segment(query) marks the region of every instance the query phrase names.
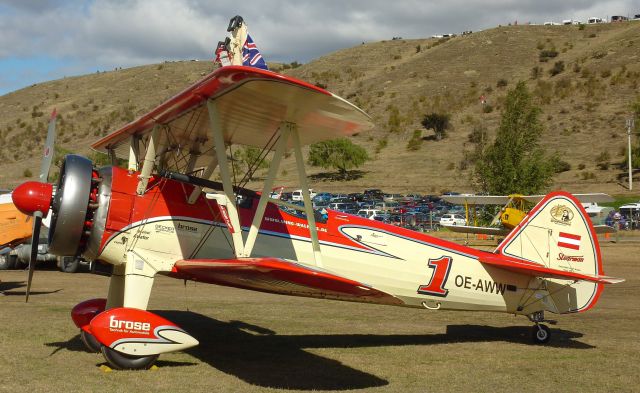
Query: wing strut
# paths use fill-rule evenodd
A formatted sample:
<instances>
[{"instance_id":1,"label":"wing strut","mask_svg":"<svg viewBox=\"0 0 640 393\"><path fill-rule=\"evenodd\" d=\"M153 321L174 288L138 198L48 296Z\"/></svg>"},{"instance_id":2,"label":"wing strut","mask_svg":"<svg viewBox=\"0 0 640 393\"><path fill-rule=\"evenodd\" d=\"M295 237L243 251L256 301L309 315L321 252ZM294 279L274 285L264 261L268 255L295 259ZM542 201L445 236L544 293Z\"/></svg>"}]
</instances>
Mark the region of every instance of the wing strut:
<instances>
[{"instance_id":1,"label":"wing strut","mask_svg":"<svg viewBox=\"0 0 640 393\"><path fill-rule=\"evenodd\" d=\"M134 172L139 169L139 165L140 147L139 149L140 136L133 134L130 139L130 147L129 151L128 170Z\"/></svg>"},{"instance_id":2,"label":"wing strut","mask_svg":"<svg viewBox=\"0 0 640 393\"><path fill-rule=\"evenodd\" d=\"M292 130L292 141L297 165L298 175L303 197L305 212L309 228L315 263L317 267L323 267L320 248L319 244L316 224L310 196L308 183L304 166L304 161L301 149L301 145L297 127Z\"/></svg>"},{"instance_id":3,"label":"wing strut","mask_svg":"<svg viewBox=\"0 0 640 393\"><path fill-rule=\"evenodd\" d=\"M213 155L211 160L204 172L202 178L211 180L211 176L216 168L218 164L218 160L216 155ZM203 187L196 185L193 190L188 200L188 204L194 204L197 200L201 193Z\"/></svg>"},{"instance_id":4,"label":"wing strut","mask_svg":"<svg viewBox=\"0 0 640 393\"><path fill-rule=\"evenodd\" d=\"M216 198L221 207L222 213L228 217L229 221L229 230L231 234L236 257L240 257L244 256L244 246L242 236L242 231L239 220L231 177L229 170L223 131L217 106L213 100L209 99L207 102L208 113L213 136L214 143L218 164L223 185L224 198Z\"/></svg>"},{"instance_id":5,"label":"wing strut","mask_svg":"<svg viewBox=\"0 0 640 393\"><path fill-rule=\"evenodd\" d=\"M154 166L156 159L156 149L158 145L159 141L160 132L159 131L160 125L156 124L154 127L149 139L144 160L139 178L137 189L137 194L142 195L144 194Z\"/></svg>"},{"instance_id":6,"label":"wing strut","mask_svg":"<svg viewBox=\"0 0 640 393\"><path fill-rule=\"evenodd\" d=\"M252 252L263 217L273 184L279 168L281 160L285 152L292 129L295 126L290 123L282 123L278 130L279 138L276 144L276 149L270 165L269 171L264 183L263 188L247 239L246 240L244 252L246 257L250 257Z\"/></svg>"},{"instance_id":7,"label":"wing strut","mask_svg":"<svg viewBox=\"0 0 640 393\"><path fill-rule=\"evenodd\" d=\"M298 128L296 124L289 122L282 122L278 130L279 135L274 155L257 207L246 242L243 242L241 226L235 201L234 190L229 170L223 129L215 100L208 99L207 106L216 154L216 160L212 164L209 169L218 164L223 187L223 194L215 194L214 198L218 203L232 237L234 252L237 258L251 256L269 198L269 194L278 171L283 156L289 143L293 146L300 185L302 189L304 208L310 233L315 265L319 267L323 267L315 219L304 164Z\"/></svg>"}]
</instances>

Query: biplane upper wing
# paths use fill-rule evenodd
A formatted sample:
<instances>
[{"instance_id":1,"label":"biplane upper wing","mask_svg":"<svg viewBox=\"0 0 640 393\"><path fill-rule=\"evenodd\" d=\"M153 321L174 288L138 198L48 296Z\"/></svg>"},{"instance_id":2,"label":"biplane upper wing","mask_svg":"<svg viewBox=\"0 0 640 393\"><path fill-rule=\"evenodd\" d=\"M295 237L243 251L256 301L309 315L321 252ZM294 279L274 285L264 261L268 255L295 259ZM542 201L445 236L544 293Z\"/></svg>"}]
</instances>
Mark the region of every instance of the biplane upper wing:
<instances>
[{"instance_id":1,"label":"biplane upper wing","mask_svg":"<svg viewBox=\"0 0 640 393\"><path fill-rule=\"evenodd\" d=\"M174 266L172 276L220 285L280 294L367 302L383 304L403 304L398 298L364 284L333 274L323 270L276 258L238 258L234 259L194 259L177 261Z\"/></svg>"},{"instance_id":2,"label":"biplane upper wing","mask_svg":"<svg viewBox=\"0 0 640 393\"><path fill-rule=\"evenodd\" d=\"M373 126L368 115L347 101L325 90L299 80L252 67L228 66L217 69L201 80L139 118L94 143L91 148L104 152L112 150L120 157L128 157L130 137L134 135L144 141L144 137L149 135L155 126L161 126L168 134L168 149L187 149L196 141L201 154L214 151L210 132L211 128L206 104L209 99L214 103L226 143L261 147L265 147L279 126L284 123L296 123L302 145L354 134L368 129Z\"/></svg>"}]
</instances>

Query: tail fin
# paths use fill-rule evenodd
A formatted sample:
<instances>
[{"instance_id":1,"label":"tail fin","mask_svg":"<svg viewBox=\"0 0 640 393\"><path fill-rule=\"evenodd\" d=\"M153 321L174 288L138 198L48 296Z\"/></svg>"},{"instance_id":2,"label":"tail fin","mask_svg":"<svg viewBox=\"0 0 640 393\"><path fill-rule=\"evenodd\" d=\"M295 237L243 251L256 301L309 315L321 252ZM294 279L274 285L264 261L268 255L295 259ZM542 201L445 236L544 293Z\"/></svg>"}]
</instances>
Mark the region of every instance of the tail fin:
<instances>
[{"instance_id":1,"label":"tail fin","mask_svg":"<svg viewBox=\"0 0 640 393\"><path fill-rule=\"evenodd\" d=\"M603 276L602 262L598 240L593 226L580 202L571 194L564 192L552 192L544 197L525 217L522 221L504 240L496 249L496 253L523 259L543 265L549 268L593 276ZM603 284L586 281L576 281L552 279L545 279L547 290L554 304L554 312L562 313L586 311L595 305L602 291Z\"/></svg>"}]
</instances>

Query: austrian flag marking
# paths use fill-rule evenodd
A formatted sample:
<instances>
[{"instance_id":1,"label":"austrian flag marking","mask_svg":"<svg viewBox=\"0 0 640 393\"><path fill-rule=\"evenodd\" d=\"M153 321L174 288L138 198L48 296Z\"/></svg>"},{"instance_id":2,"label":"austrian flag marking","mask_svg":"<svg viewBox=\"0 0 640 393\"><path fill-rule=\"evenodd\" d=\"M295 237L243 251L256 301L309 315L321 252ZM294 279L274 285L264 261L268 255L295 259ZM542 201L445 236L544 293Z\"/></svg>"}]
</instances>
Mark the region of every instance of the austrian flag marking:
<instances>
[{"instance_id":1,"label":"austrian flag marking","mask_svg":"<svg viewBox=\"0 0 640 393\"><path fill-rule=\"evenodd\" d=\"M558 246L560 247L567 248L575 250L580 250L580 244L581 236L562 232L559 233Z\"/></svg>"}]
</instances>

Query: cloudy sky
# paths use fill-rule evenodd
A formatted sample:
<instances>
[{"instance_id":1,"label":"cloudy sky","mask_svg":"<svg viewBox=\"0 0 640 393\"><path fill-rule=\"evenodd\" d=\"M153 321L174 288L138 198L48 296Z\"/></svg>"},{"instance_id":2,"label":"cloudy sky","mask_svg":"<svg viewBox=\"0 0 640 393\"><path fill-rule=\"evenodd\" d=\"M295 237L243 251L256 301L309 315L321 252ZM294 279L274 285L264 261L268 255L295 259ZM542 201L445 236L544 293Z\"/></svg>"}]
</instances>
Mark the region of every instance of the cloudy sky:
<instances>
[{"instance_id":1,"label":"cloudy sky","mask_svg":"<svg viewBox=\"0 0 640 393\"><path fill-rule=\"evenodd\" d=\"M640 13L640 0L613 0L607 1L583 0L350 0L217 0L0 0L0 95L39 82L103 70L181 59L211 59L214 45L225 37L229 19L236 14L243 16L256 43L268 61L306 62L325 53L364 42L375 41L400 36L404 38L422 38L437 34L484 29L515 21L538 23L568 19L585 20L592 16L631 15Z\"/></svg>"}]
</instances>

